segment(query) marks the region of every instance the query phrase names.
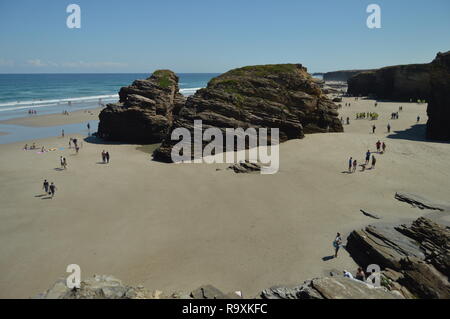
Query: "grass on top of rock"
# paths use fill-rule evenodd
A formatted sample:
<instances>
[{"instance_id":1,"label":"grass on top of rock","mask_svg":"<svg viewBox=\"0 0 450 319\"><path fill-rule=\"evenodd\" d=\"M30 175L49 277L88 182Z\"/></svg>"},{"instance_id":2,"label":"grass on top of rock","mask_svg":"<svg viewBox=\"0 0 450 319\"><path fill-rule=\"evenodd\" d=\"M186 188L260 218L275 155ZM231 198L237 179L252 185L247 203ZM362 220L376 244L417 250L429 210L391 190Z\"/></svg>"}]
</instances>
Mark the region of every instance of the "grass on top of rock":
<instances>
[{"instance_id":1,"label":"grass on top of rock","mask_svg":"<svg viewBox=\"0 0 450 319\"><path fill-rule=\"evenodd\" d=\"M158 80L158 85L163 88L165 88L169 87L172 83L171 79L170 81L171 72L167 70L158 70L153 73L153 76L157 78Z\"/></svg>"}]
</instances>

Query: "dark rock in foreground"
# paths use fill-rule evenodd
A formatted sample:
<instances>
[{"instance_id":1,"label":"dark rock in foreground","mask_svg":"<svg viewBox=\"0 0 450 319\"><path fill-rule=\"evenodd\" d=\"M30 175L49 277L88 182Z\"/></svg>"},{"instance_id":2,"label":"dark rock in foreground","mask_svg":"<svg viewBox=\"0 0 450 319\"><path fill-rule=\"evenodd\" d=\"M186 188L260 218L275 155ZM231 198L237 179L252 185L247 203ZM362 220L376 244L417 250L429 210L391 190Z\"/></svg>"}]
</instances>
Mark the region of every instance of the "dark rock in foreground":
<instances>
[{"instance_id":1,"label":"dark rock in foreground","mask_svg":"<svg viewBox=\"0 0 450 319\"><path fill-rule=\"evenodd\" d=\"M99 116L100 121L98 131L98 136L106 140L115 141L143 143L153 143L160 142L166 135L172 123L174 113L178 111L184 103L185 99L179 92L178 83L178 78L172 71L166 70L160 70L154 72L152 76L145 80L135 80L131 86L121 88L119 95L120 99L118 104L109 104L106 108L102 110Z\"/></svg>"},{"instance_id":2,"label":"dark rock in foreground","mask_svg":"<svg viewBox=\"0 0 450 319\"><path fill-rule=\"evenodd\" d=\"M450 285L448 279L450 271L450 230L422 217L413 222L411 226L377 225L369 225L363 230L356 230L349 235L346 248L358 264L365 268L370 264L378 264L387 273L384 278L390 278L386 285L400 291L407 291L407 295L423 298L450 299Z\"/></svg>"},{"instance_id":3,"label":"dark rock in foreground","mask_svg":"<svg viewBox=\"0 0 450 319\"><path fill-rule=\"evenodd\" d=\"M194 96L189 97L184 106L175 117L170 131L160 147L154 153L154 159L171 163L171 148L180 141L171 139L171 132L177 128L187 128L193 137L194 120L202 120L203 130L213 127L221 129L225 137L225 128L279 128L281 142L291 139L302 138L305 133L332 132L343 132L342 125L338 118L337 106L322 93L319 86L307 72L306 68L299 64L250 66L238 69L232 70L213 79L209 82L207 88L197 91Z\"/></svg>"},{"instance_id":4,"label":"dark rock in foreground","mask_svg":"<svg viewBox=\"0 0 450 319\"><path fill-rule=\"evenodd\" d=\"M390 291L384 287L375 287L362 281L341 277L324 277L310 280L299 286L290 288L286 287L273 287L262 291L261 296L264 299L405 299L402 295L398 293Z\"/></svg>"}]
</instances>

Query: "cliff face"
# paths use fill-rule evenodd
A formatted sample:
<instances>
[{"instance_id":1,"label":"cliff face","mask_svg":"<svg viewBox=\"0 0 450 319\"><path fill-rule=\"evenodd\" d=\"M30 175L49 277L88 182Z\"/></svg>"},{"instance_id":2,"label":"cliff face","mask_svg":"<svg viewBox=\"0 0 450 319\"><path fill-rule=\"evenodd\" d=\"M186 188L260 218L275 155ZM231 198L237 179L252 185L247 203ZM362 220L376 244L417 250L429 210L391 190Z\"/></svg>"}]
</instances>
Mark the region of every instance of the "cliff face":
<instances>
[{"instance_id":1,"label":"cliff face","mask_svg":"<svg viewBox=\"0 0 450 319\"><path fill-rule=\"evenodd\" d=\"M306 68L298 64L251 66L233 70L211 80L208 84L207 88L197 91L195 95L188 98L184 106L174 120L171 130L182 127L190 130L192 137L194 120L202 120L203 130L212 127L217 127L224 132L225 128L279 128L281 142L291 139L302 138L304 133L327 132L342 132L343 128L338 118L335 104L323 95L318 85L307 72ZM171 162L171 149L179 140L172 141L170 131L160 147L154 153L154 158L162 161Z\"/></svg>"},{"instance_id":2,"label":"cliff face","mask_svg":"<svg viewBox=\"0 0 450 319\"><path fill-rule=\"evenodd\" d=\"M99 115L100 121L98 131L98 135L106 140L130 142L151 143L162 141L172 123L173 117L173 113L178 111L185 102L185 98L179 93L178 82L178 78L172 71L166 70L160 70L154 72L152 76L145 80L135 80L131 86L121 88L119 95L120 99L118 104L109 104Z\"/></svg>"},{"instance_id":3,"label":"cliff face","mask_svg":"<svg viewBox=\"0 0 450 319\"><path fill-rule=\"evenodd\" d=\"M398 101L407 101L421 99L428 99L431 90L430 81L430 64L415 64L413 65L408 65L392 66L366 72L360 73L352 77L348 81L348 93L355 96L373 96L380 99L386 99Z\"/></svg>"},{"instance_id":4,"label":"cliff face","mask_svg":"<svg viewBox=\"0 0 450 319\"><path fill-rule=\"evenodd\" d=\"M432 64L431 79L431 92L427 111L429 119L427 125L427 137L431 139L450 141L450 51L445 53L439 54Z\"/></svg>"},{"instance_id":5,"label":"cliff face","mask_svg":"<svg viewBox=\"0 0 450 319\"><path fill-rule=\"evenodd\" d=\"M364 72L373 71L371 70L343 70L339 71L327 72L323 74L323 79L326 81L345 81L345 82L352 77L360 73Z\"/></svg>"}]
</instances>

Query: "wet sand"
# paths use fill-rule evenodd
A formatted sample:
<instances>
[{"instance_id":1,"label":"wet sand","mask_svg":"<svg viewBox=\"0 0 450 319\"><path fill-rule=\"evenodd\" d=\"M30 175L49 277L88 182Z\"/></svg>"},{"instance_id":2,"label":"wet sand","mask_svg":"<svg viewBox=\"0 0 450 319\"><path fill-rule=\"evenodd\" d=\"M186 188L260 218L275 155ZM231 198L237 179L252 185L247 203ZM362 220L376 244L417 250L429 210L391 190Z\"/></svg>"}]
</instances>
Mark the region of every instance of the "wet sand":
<instances>
[{"instance_id":1,"label":"wet sand","mask_svg":"<svg viewBox=\"0 0 450 319\"><path fill-rule=\"evenodd\" d=\"M0 124L9 124L25 126L36 127L40 127L57 126L67 124L71 124L89 121L90 120L98 120L98 115L103 108L94 108L96 109L82 110L75 111L68 114L70 115L64 115L60 113L56 114L40 115L31 115L23 117L8 120L0 121Z\"/></svg>"}]
</instances>

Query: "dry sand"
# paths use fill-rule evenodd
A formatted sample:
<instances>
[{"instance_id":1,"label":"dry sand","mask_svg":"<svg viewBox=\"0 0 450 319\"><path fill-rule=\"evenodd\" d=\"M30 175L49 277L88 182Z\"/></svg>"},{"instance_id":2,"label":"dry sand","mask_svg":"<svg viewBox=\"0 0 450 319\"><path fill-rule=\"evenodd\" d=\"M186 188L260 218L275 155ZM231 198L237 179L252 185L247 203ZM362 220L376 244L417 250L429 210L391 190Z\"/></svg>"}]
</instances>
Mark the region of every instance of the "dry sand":
<instances>
[{"instance_id":1,"label":"dry sand","mask_svg":"<svg viewBox=\"0 0 450 319\"><path fill-rule=\"evenodd\" d=\"M16 118L8 120L0 121L0 124L9 124L25 126L38 127L57 126L67 124L71 124L85 122L91 120L98 120L98 116L102 108L95 108L97 109L81 110L71 112L67 115L59 114L37 115L31 115L24 117Z\"/></svg>"},{"instance_id":2,"label":"dry sand","mask_svg":"<svg viewBox=\"0 0 450 319\"><path fill-rule=\"evenodd\" d=\"M395 191L406 191L438 199L450 199L449 144L421 141L420 133L426 120L426 105L403 103L404 109L399 120L390 121L396 138L387 138L386 127L391 112L398 110L399 103L382 103L375 109L372 101L345 99L343 103L350 101L353 107L341 109L342 117L350 116L351 124L345 127L346 133L308 135L302 140L292 140L280 146L280 170L276 175L238 174L224 169L228 164L166 164L154 162L135 145L103 145L84 142L79 155L72 150L57 151L38 155L35 151L21 151L24 142L0 146L0 275L0 298L26 298L44 291L58 278L65 275L66 265L75 263L81 266L83 277L99 274L111 274L129 284L142 284L149 289L158 289L168 293L175 291L189 291L207 283L226 291L242 290L245 297L252 297L265 288L275 285L297 284L314 277L326 275L332 270L356 271L356 265L344 249L337 259L322 260L333 253L332 242L337 232L341 232L345 239L351 230L375 222L358 211L363 209L381 216L385 222L416 218L426 213L394 199ZM376 169L352 174L345 173L350 155L362 161L367 149L374 150L377 139L387 142L387 154L379 155ZM370 110L380 113L377 134L371 134L371 120L354 120L355 113ZM44 178L56 183L58 190L54 199L45 199L41 189ZM53 138L35 142L48 148L67 145L67 139ZM111 161L110 165L99 164L102 149L110 151ZM60 154L68 159L68 171L58 171ZM412 128L419 113L421 117L421 124Z\"/></svg>"}]
</instances>

